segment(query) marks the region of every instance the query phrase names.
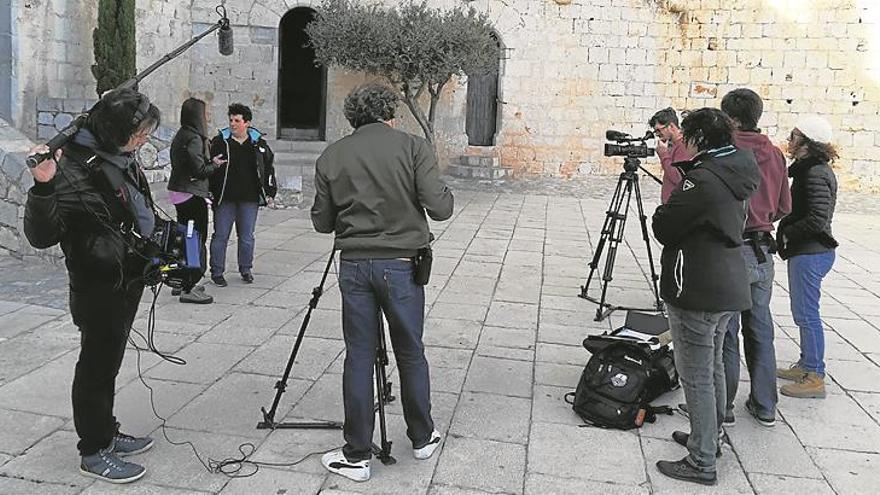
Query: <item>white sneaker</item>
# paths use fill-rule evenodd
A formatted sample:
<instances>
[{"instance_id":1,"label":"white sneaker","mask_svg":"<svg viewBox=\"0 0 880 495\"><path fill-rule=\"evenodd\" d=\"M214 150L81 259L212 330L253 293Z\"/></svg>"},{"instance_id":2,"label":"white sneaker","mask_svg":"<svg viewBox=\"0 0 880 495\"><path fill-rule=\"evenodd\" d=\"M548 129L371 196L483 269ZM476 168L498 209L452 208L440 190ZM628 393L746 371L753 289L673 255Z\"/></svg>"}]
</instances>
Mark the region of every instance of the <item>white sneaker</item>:
<instances>
[{"instance_id":1,"label":"white sneaker","mask_svg":"<svg viewBox=\"0 0 880 495\"><path fill-rule=\"evenodd\" d=\"M358 482L368 481L371 475L370 470L370 460L365 460L354 462L348 461L341 450L337 450L323 455L321 460L324 467L331 472L345 477Z\"/></svg>"},{"instance_id":2,"label":"white sneaker","mask_svg":"<svg viewBox=\"0 0 880 495\"><path fill-rule=\"evenodd\" d=\"M441 436L438 431L434 430L431 435L430 439L427 444L419 448L413 448L413 454L416 459L423 460L430 458L440 444L441 440Z\"/></svg>"}]
</instances>

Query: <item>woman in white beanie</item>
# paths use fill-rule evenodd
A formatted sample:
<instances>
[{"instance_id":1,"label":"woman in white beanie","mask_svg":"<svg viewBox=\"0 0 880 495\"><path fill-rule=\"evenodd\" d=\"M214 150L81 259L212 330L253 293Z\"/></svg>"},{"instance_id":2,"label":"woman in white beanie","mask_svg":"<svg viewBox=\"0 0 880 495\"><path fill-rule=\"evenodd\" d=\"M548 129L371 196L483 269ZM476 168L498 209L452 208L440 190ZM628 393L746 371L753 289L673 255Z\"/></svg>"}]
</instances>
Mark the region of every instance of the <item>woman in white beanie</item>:
<instances>
[{"instance_id":1,"label":"woman in white beanie","mask_svg":"<svg viewBox=\"0 0 880 495\"><path fill-rule=\"evenodd\" d=\"M777 235L780 256L788 261L788 274L792 316L800 331L801 352L799 361L789 368L777 370L777 377L795 381L781 387L780 392L786 396L802 398L825 398L824 332L819 312L819 301L822 280L831 269L835 259L835 248L839 245L832 235L831 224L836 202L837 184L835 175L830 165L839 155L831 143L833 136L831 125L822 117L810 116L801 119L788 137L788 151L794 161L789 168L789 175L793 180L791 188L792 212L780 222Z\"/></svg>"}]
</instances>

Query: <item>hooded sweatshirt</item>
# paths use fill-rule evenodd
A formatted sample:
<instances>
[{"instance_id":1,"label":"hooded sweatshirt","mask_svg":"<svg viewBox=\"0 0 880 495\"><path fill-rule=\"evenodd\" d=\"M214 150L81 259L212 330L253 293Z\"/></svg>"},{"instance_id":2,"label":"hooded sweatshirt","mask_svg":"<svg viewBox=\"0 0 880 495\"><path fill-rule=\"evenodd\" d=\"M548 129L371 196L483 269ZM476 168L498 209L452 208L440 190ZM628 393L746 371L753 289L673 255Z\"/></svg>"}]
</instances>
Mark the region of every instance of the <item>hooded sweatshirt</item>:
<instances>
[{"instance_id":1,"label":"hooded sweatshirt","mask_svg":"<svg viewBox=\"0 0 880 495\"><path fill-rule=\"evenodd\" d=\"M773 223L791 212L792 205L785 160L781 151L771 143L767 137L756 130L741 130L735 132L734 139L735 144L738 148L748 150L754 154L761 177L760 185L749 201L749 210L745 228L745 232L773 232Z\"/></svg>"},{"instance_id":2,"label":"hooded sweatshirt","mask_svg":"<svg viewBox=\"0 0 880 495\"><path fill-rule=\"evenodd\" d=\"M687 171L679 188L673 191L667 203L658 207L653 216L653 229L656 239L664 246L661 258L661 295L666 303L684 309L713 312L745 310L751 308L751 297L745 262L740 249L748 199L758 187L760 176L753 153L728 146L723 148L701 152L683 170Z\"/></svg>"},{"instance_id":3,"label":"hooded sweatshirt","mask_svg":"<svg viewBox=\"0 0 880 495\"><path fill-rule=\"evenodd\" d=\"M88 128L81 128L74 137L73 142L89 149L100 158L120 169L126 177L124 184L127 191L129 199L127 203L136 221L135 226L139 234L145 237L151 235L155 227L155 214L152 209L152 200L146 195L141 192L140 187L145 187L145 184L140 184L141 177L137 170L137 166L132 153L110 153L101 148L96 138Z\"/></svg>"}]
</instances>

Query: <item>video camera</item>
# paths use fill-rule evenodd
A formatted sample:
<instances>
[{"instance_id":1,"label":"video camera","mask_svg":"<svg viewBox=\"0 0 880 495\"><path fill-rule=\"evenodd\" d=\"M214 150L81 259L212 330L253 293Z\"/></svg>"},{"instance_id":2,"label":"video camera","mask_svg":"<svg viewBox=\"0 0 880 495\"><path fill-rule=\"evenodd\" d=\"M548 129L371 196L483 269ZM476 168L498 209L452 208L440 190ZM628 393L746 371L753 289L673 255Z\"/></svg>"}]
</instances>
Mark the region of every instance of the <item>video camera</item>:
<instances>
[{"instance_id":1,"label":"video camera","mask_svg":"<svg viewBox=\"0 0 880 495\"><path fill-rule=\"evenodd\" d=\"M186 226L171 220L163 220L157 222L155 229L148 241L150 248L150 262L145 270L145 281L147 286L154 286L163 283L173 288L179 288L186 292L193 288L202 275L200 234L194 227L194 223L191 219Z\"/></svg>"},{"instance_id":2,"label":"video camera","mask_svg":"<svg viewBox=\"0 0 880 495\"><path fill-rule=\"evenodd\" d=\"M646 141L654 138L653 132L649 131L642 137L634 137L628 134L614 130L607 130L605 135L607 141L614 141L618 144L605 143L604 152L604 156L622 156L632 158L645 158L649 156L654 156L654 148L648 147Z\"/></svg>"}]
</instances>

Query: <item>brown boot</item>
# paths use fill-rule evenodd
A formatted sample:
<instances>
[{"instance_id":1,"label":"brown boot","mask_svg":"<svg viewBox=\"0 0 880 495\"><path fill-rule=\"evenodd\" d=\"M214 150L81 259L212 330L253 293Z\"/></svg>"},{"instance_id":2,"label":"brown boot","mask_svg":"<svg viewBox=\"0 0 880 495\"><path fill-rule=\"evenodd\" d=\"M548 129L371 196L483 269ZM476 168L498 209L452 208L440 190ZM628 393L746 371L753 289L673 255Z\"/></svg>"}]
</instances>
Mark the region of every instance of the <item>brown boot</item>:
<instances>
[{"instance_id":1,"label":"brown boot","mask_svg":"<svg viewBox=\"0 0 880 495\"><path fill-rule=\"evenodd\" d=\"M796 398L826 398L824 378L813 372L807 372L801 379L794 383L784 385L779 389L783 395Z\"/></svg>"},{"instance_id":2,"label":"brown boot","mask_svg":"<svg viewBox=\"0 0 880 495\"><path fill-rule=\"evenodd\" d=\"M788 368L778 368L776 372L776 376L781 379L796 381L798 381L807 373L804 369L800 367L798 363L794 363Z\"/></svg>"}]
</instances>

